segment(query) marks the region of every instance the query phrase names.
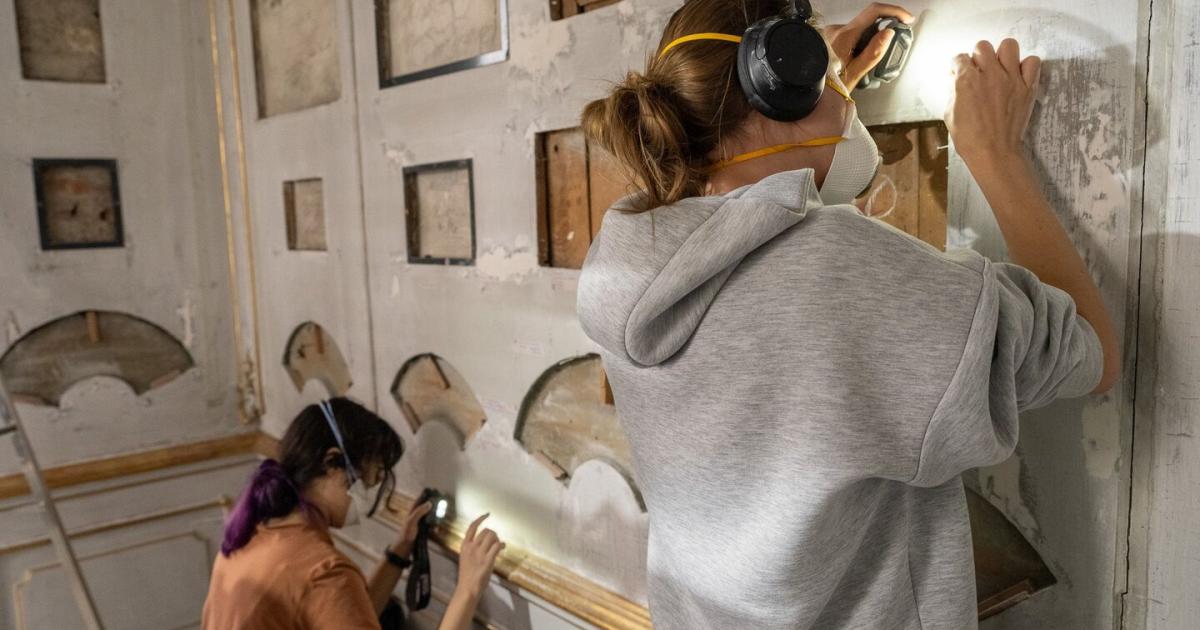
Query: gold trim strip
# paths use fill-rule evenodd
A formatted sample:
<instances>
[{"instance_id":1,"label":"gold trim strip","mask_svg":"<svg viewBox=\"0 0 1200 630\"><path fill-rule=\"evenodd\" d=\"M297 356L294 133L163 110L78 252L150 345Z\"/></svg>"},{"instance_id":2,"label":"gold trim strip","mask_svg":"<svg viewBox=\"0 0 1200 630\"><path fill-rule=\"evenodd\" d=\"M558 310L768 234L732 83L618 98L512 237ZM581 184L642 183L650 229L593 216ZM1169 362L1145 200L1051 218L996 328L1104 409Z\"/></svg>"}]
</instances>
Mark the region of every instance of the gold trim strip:
<instances>
[{"instance_id":1,"label":"gold trim strip","mask_svg":"<svg viewBox=\"0 0 1200 630\"><path fill-rule=\"evenodd\" d=\"M237 271L236 249L233 228L232 205L226 142L222 84L220 72L219 45L215 0L206 0L209 17L211 63L214 85L214 94L220 169L221 173L224 216L229 275L229 290L231 303L234 344L234 381L240 385L241 362L244 352L241 315L239 306L241 302ZM241 423L249 423L254 419L246 417L245 406L241 401L242 392L239 392L238 413Z\"/></svg>"},{"instance_id":2,"label":"gold trim strip","mask_svg":"<svg viewBox=\"0 0 1200 630\"><path fill-rule=\"evenodd\" d=\"M140 473L255 451L261 440L261 432L249 432L207 440L74 463L48 468L43 471L46 484L51 489L110 479ZM29 488L22 473L0 476L0 500L29 494Z\"/></svg>"}]
</instances>

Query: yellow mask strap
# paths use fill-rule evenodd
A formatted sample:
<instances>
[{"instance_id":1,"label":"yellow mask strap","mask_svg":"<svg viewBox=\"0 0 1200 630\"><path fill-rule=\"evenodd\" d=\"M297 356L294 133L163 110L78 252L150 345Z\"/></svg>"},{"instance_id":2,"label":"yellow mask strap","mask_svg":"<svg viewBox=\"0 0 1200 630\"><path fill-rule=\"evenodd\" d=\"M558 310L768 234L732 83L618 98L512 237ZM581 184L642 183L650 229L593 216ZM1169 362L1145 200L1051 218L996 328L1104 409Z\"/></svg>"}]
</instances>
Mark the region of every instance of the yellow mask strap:
<instances>
[{"instance_id":1,"label":"yellow mask strap","mask_svg":"<svg viewBox=\"0 0 1200 630\"><path fill-rule=\"evenodd\" d=\"M843 136L831 136L827 137L817 138L800 143L792 143L775 145L735 156L715 163L707 169L709 174L739 163L791 150L799 148L835 145L845 140Z\"/></svg>"},{"instance_id":2,"label":"yellow mask strap","mask_svg":"<svg viewBox=\"0 0 1200 630\"><path fill-rule=\"evenodd\" d=\"M668 51L680 44L693 41L704 40L712 40L725 41L735 43L739 43L743 40L741 36L732 35L721 33L706 32L693 34L680 37L671 42L660 51L659 59L666 55Z\"/></svg>"}]
</instances>

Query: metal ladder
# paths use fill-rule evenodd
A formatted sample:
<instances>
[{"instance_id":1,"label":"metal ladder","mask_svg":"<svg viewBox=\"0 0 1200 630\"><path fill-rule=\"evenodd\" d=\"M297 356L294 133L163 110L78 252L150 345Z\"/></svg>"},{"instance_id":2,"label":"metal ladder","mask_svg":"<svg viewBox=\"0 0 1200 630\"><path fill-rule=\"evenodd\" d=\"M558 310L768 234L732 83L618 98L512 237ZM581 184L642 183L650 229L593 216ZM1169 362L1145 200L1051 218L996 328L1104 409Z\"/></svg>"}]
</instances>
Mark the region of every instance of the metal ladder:
<instances>
[{"instance_id":1,"label":"metal ladder","mask_svg":"<svg viewBox=\"0 0 1200 630\"><path fill-rule=\"evenodd\" d=\"M90 630L103 630L94 602L58 513L57 508L46 484L32 447L27 438L18 413L3 382L0 377L0 436L11 435L14 441L15 450L32 495L42 509L50 538L60 562L69 579L75 599L86 628Z\"/></svg>"}]
</instances>

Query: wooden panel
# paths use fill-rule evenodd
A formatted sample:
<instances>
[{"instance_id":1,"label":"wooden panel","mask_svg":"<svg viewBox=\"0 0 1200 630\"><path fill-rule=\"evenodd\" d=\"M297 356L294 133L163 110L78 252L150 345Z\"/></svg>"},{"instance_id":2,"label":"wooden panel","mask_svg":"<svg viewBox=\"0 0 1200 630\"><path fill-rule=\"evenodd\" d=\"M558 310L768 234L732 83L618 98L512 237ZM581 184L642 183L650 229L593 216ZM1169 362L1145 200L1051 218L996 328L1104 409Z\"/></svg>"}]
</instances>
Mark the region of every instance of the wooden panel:
<instances>
[{"instance_id":1,"label":"wooden panel","mask_svg":"<svg viewBox=\"0 0 1200 630\"><path fill-rule=\"evenodd\" d=\"M616 3L620 0L549 0L551 19L556 20L572 16Z\"/></svg>"},{"instance_id":2,"label":"wooden panel","mask_svg":"<svg viewBox=\"0 0 1200 630\"><path fill-rule=\"evenodd\" d=\"M347 364L337 344L320 325L313 322L305 322L296 328L289 339L283 363L297 391L301 391L308 380L316 379L324 385L330 396L342 396L349 390L353 383Z\"/></svg>"},{"instance_id":3,"label":"wooden panel","mask_svg":"<svg viewBox=\"0 0 1200 630\"><path fill-rule=\"evenodd\" d=\"M105 83L106 77L99 0L16 0L15 9L20 49L22 73L26 79L92 83Z\"/></svg>"},{"instance_id":4,"label":"wooden panel","mask_svg":"<svg viewBox=\"0 0 1200 630\"><path fill-rule=\"evenodd\" d=\"M609 392L599 356L591 354L562 361L546 370L531 387L521 405L514 438L560 480L567 481L579 466L590 460L601 460L616 469L626 480L644 511L645 507L633 476L629 443L619 423Z\"/></svg>"},{"instance_id":5,"label":"wooden panel","mask_svg":"<svg viewBox=\"0 0 1200 630\"><path fill-rule=\"evenodd\" d=\"M24 402L56 406L67 389L85 379L100 376L116 377L126 383L139 395L172 380L195 365L186 348L166 331L150 322L124 313L105 311L88 311L65 316L41 325L20 338L0 358L0 372L11 394Z\"/></svg>"},{"instance_id":6,"label":"wooden panel","mask_svg":"<svg viewBox=\"0 0 1200 630\"><path fill-rule=\"evenodd\" d=\"M411 358L401 367L391 388L392 396L400 407L415 435L424 423L435 421L451 426L459 440L460 448L465 448L466 442L486 424L486 414L466 380L445 360L433 354L424 354Z\"/></svg>"},{"instance_id":7,"label":"wooden panel","mask_svg":"<svg viewBox=\"0 0 1200 630\"><path fill-rule=\"evenodd\" d=\"M376 0L379 28L378 37L386 41L381 43L381 51L386 51L386 55L381 55L383 81L409 75L470 59L502 49L503 17L500 12L500 0L456 0L452 2L429 2L425 0Z\"/></svg>"},{"instance_id":8,"label":"wooden panel","mask_svg":"<svg viewBox=\"0 0 1200 630\"><path fill-rule=\"evenodd\" d=\"M264 117L305 109L338 100L341 87L339 52L338 3L322 0L251 0L251 11L259 116Z\"/></svg>"},{"instance_id":9,"label":"wooden panel","mask_svg":"<svg viewBox=\"0 0 1200 630\"><path fill-rule=\"evenodd\" d=\"M878 174L870 189L855 201L865 214L879 219L940 249L945 249L947 224L946 220L948 173L948 134L945 126L940 120L926 123L875 126L869 129L879 148L883 161Z\"/></svg>"},{"instance_id":10,"label":"wooden panel","mask_svg":"<svg viewBox=\"0 0 1200 630\"><path fill-rule=\"evenodd\" d=\"M107 159L34 159L33 164L41 245L43 249L110 247L121 247L124 241L116 161Z\"/></svg>"},{"instance_id":11,"label":"wooden panel","mask_svg":"<svg viewBox=\"0 0 1200 630\"><path fill-rule=\"evenodd\" d=\"M284 206L288 248L292 250L311 250L322 251L326 250L323 187L321 178L300 180L284 182Z\"/></svg>"},{"instance_id":12,"label":"wooden panel","mask_svg":"<svg viewBox=\"0 0 1200 630\"><path fill-rule=\"evenodd\" d=\"M550 132L543 135L544 167L544 184L546 192L548 259L550 266L580 269L590 246L591 226L590 198L588 183L587 150L582 130L575 128L566 130Z\"/></svg>"},{"instance_id":13,"label":"wooden panel","mask_svg":"<svg viewBox=\"0 0 1200 630\"><path fill-rule=\"evenodd\" d=\"M453 264L472 264L475 256L472 166L469 160L407 167L404 171L406 216L409 238L409 262Z\"/></svg>"},{"instance_id":14,"label":"wooden panel","mask_svg":"<svg viewBox=\"0 0 1200 630\"><path fill-rule=\"evenodd\" d=\"M940 122L925 126L918 129L920 162L919 203L919 230L918 237L939 249L945 250L947 235L947 228L949 145L948 131L945 125Z\"/></svg>"},{"instance_id":15,"label":"wooden panel","mask_svg":"<svg viewBox=\"0 0 1200 630\"><path fill-rule=\"evenodd\" d=\"M601 149L588 146L588 157L589 200L591 219L591 234L593 238L599 232L604 214L619 199L632 191L624 174L610 155Z\"/></svg>"}]
</instances>

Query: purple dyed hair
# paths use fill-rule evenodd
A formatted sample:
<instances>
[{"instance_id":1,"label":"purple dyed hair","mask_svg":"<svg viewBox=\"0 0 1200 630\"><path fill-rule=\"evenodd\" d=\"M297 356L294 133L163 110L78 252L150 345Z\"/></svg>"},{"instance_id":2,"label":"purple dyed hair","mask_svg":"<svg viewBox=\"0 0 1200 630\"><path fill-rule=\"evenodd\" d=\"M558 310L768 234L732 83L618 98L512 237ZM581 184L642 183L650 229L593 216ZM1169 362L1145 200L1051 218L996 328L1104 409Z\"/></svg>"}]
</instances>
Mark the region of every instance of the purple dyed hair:
<instances>
[{"instance_id":1,"label":"purple dyed hair","mask_svg":"<svg viewBox=\"0 0 1200 630\"><path fill-rule=\"evenodd\" d=\"M257 526L268 519L287 515L298 507L309 516L314 512L279 463L273 459L266 459L259 465L233 509L226 523L221 551L226 557L247 544L256 532Z\"/></svg>"}]
</instances>

